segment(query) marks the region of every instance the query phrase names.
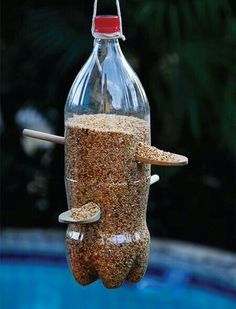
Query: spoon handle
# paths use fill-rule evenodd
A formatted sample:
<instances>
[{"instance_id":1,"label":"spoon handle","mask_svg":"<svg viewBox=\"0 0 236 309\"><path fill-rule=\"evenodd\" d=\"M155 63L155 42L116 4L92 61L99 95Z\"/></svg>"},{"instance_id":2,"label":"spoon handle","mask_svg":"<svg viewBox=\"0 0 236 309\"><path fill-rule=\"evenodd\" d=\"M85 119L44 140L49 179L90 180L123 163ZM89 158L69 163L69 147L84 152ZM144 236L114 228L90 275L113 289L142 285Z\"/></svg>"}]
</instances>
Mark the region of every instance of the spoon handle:
<instances>
[{"instance_id":1,"label":"spoon handle","mask_svg":"<svg viewBox=\"0 0 236 309\"><path fill-rule=\"evenodd\" d=\"M65 142L65 138L60 136L49 134L33 130L24 129L23 131L23 135L28 137L33 138L50 142L54 143L61 144L63 145Z\"/></svg>"}]
</instances>

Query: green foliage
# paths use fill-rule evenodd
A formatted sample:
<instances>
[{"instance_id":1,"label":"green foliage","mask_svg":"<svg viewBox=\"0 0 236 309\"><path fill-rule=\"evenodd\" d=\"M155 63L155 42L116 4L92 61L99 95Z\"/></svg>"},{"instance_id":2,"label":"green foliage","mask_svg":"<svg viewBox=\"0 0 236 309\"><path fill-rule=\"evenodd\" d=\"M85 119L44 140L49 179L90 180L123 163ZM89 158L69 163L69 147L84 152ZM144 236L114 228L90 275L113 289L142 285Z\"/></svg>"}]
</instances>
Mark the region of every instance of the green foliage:
<instances>
[{"instance_id":1,"label":"green foliage","mask_svg":"<svg viewBox=\"0 0 236 309\"><path fill-rule=\"evenodd\" d=\"M236 108L235 104L235 90L233 86L235 82L235 39L236 35L235 26L235 17L233 8L229 1L207 0L205 1L148 1L138 9L140 17L137 22L142 32L148 34L148 40L145 40L145 48L158 53L159 58L148 59L151 68L148 78L151 83L151 94L159 106L158 110L162 117L167 113L171 112L177 127L184 125L183 119L187 119L193 138L199 142L207 130L206 125L214 126L214 133L218 138L219 144L223 145L231 151L235 150L236 140L233 136L235 129ZM168 90L163 93L163 83Z\"/></svg>"},{"instance_id":2,"label":"green foliage","mask_svg":"<svg viewBox=\"0 0 236 309\"><path fill-rule=\"evenodd\" d=\"M211 133L217 136L219 144L233 153L236 139L231 137L235 131L235 119L236 113L234 101L235 97L235 56L234 49L236 30L236 20L232 3L227 0L205 0L185 1L181 0L171 1L164 0L154 1L144 1L133 0L121 2L124 24L124 30L127 37L126 49L130 59L134 59L139 65L135 68L139 73L146 86L151 105L156 112L160 130L159 141L164 144L171 136L165 123L171 120L176 133L170 139L170 143L178 144L185 130L190 130L192 138L199 143L208 130L207 126L215 126ZM48 1L48 5L37 6L27 1L21 1L21 5L17 4L15 9L19 14L13 22L11 34L5 34L2 47L3 51L3 78L1 91L5 94L13 91L18 87L35 89L35 97L30 99L44 101L46 105L56 99L61 87L61 83L80 67L91 50L90 28L92 9L92 0L89 6L80 1L73 1L65 6L62 1ZM100 1L99 13L115 13L115 6L112 1ZM47 86L43 93L36 87L41 88L43 82L47 82ZM88 14L81 10L84 4L87 8ZM42 68L46 74L42 80Z\"/></svg>"}]
</instances>

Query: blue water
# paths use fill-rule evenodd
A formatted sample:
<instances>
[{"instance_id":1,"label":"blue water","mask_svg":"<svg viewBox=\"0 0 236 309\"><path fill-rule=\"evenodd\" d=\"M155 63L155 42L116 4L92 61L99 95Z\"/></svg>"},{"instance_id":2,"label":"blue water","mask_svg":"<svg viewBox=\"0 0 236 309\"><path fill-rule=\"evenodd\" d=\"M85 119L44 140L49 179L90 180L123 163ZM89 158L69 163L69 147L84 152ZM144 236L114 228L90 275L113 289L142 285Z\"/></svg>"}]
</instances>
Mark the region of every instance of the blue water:
<instances>
[{"instance_id":1,"label":"blue water","mask_svg":"<svg viewBox=\"0 0 236 309\"><path fill-rule=\"evenodd\" d=\"M236 309L236 304L235 299L221 295L217 293L190 287L186 285L175 284L173 279L172 284L168 283L159 282L157 277L146 275L142 281L135 285L125 284L121 288L113 290L105 289L102 284L98 281L86 287L82 287L75 282L66 265L51 265L35 263L11 262L2 262L0 268L0 299L1 309L71 309L88 309L110 308L115 309L121 308L124 309L145 309L173 309L202 309L206 308L223 309Z\"/></svg>"}]
</instances>

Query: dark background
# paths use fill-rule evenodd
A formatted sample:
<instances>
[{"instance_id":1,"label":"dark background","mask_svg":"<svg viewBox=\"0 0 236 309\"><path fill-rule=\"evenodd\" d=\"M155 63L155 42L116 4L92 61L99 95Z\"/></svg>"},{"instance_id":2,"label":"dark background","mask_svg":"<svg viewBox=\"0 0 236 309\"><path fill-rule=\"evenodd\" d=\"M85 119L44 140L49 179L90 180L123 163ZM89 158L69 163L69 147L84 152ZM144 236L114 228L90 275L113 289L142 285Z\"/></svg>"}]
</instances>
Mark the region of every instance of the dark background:
<instances>
[{"instance_id":1,"label":"dark background","mask_svg":"<svg viewBox=\"0 0 236 309\"><path fill-rule=\"evenodd\" d=\"M235 46L236 24L234 1L224 0L139 0L121 1L126 42L121 42L121 46L127 58L137 72L146 90L150 102L152 114L152 145L189 156L189 166L180 168L154 167L153 171L161 175L161 181L151 188L148 210L148 224L152 236L184 240L230 250L235 250L235 154L236 150L235 123L236 116L235 97ZM1 145L1 227L21 227L66 228L57 222L57 215L67 208L65 197L63 167L63 146L52 147L22 138L22 128L28 127L63 135L63 111L66 98L73 80L92 50L93 39L90 32L93 1L84 0L68 1L57 0L53 1L2 0L1 9L1 116L0 121ZM99 14L115 13L115 1L102 0L99 6Z\"/></svg>"}]
</instances>

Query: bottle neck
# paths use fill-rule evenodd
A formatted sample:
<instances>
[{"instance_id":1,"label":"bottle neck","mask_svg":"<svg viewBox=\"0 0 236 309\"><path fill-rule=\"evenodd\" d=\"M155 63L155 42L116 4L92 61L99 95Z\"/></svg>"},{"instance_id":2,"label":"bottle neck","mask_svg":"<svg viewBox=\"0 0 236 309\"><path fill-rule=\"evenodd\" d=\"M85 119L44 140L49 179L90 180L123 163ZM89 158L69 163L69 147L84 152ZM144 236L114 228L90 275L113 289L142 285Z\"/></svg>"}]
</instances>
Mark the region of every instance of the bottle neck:
<instances>
[{"instance_id":1,"label":"bottle neck","mask_svg":"<svg viewBox=\"0 0 236 309\"><path fill-rule=\"evenodd\" d=\"M115 55L119 56L123 56L118 39L95 39L94 42L94 50L97 54L100 59L100 57L104 58L108 55L110 56Z\"/></svg>"}]
</instances>

